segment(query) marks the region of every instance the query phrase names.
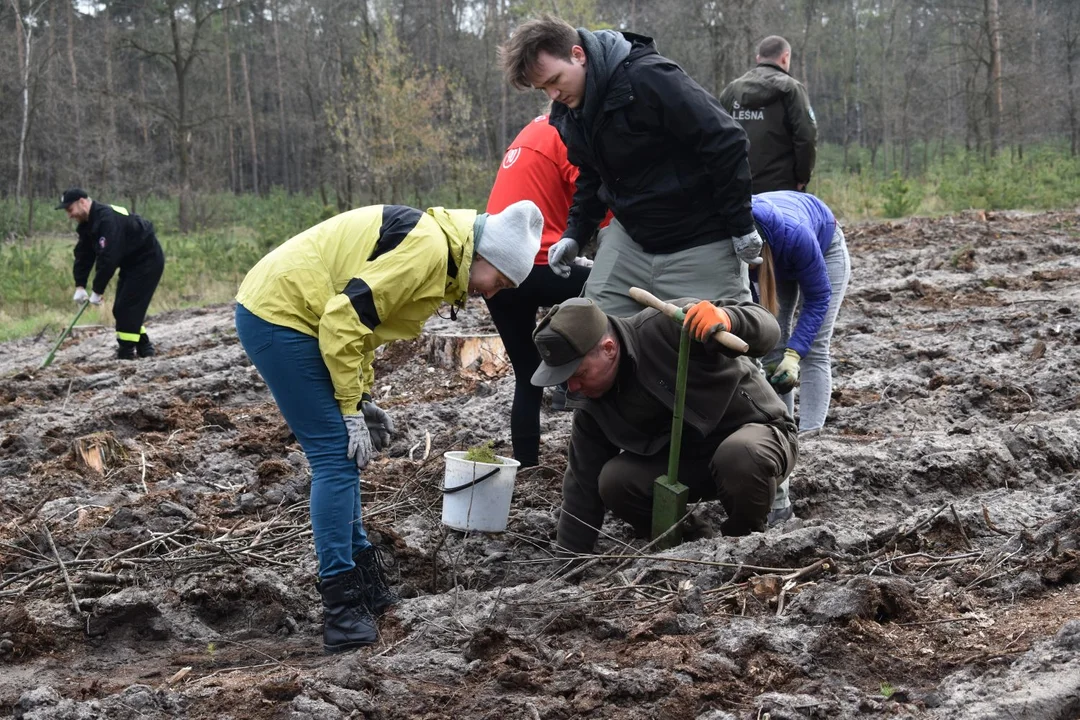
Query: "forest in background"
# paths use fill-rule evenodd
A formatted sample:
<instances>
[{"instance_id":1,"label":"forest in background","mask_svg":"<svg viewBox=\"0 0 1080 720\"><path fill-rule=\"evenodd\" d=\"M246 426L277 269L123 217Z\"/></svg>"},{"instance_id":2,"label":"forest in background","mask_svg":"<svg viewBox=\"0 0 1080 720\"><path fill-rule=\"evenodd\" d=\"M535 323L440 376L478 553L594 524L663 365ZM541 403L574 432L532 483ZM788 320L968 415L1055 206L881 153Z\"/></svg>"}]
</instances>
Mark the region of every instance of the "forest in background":
<instances>
[{"instance_id":1,"label":"forest in background","mask_svg":"<svg viewBox=\"0 0 1080 720\"><path fill-rule=\"evenodd\" d=\"M902 201L904 180L936 173L946 181L1006 166L1005 174L1033 168L1031 156L1065 167L1041 181L1043 185L1074 178L1080 139L1080 3L1070 0L303 0L6 0L0 10L0 197L15 201L21 220L7 229L33 231L35 214L22 208L37 198L51 198L71 184L137 207L151 196L176 198L176 225L185 232L216 224L220 193L267 195L274 190L308 196L336 210L377 202L482 204L503 149L519 128L544 108L543 94L509 89L497 69L496 48L520 21L549 11L592 29L625 29L652 36L660 49L714 94L752 65L757 42L766 34L782 34L793 44L792 74L806 84L817 116L824 153L817 192L827 197L829 176L855 175L896 184Z\"/></svg>"},{"instance_id":2,"label":"forest in background","mask_svg":"<svg viewBox=\"0 0 1080 720\"><path fill-rule=\"evenodd\" d=\"M810 186L844 221L982 209L1074 207L1080 194L1080 1L1063 0L257 0L4 0L0 6L0 340L42 333L70 318L72 224L53 207L62 189L77 184L104 201L125 205L153 221L170 261L150 312L229 301L243 275L266 251L297 232L345 209L379 202L483 208L503 150L520 128L545 108L544 94L508 88L497 67L496 49L518 23L543 12L555 13L580 26L629 30L654 37L659 48L714 94L752 66L757 43L767 34L783 34L793 45L792 75L806 83L819 124L819 163ZM87 313L83 322L108 322L108 307Z\"/></svg>"}]
</instances>

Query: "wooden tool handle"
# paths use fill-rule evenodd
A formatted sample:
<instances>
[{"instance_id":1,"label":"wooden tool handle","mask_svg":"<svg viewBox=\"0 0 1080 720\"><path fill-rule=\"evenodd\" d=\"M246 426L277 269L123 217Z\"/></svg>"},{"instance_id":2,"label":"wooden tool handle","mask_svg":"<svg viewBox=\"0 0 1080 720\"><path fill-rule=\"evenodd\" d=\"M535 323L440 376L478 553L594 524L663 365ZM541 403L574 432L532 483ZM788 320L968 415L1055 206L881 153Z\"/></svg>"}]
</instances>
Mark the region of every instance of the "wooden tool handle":
<instances>
[{"instance_id":1,"label":"wooden tool handle","mask_svg":"<svg viewBox=\"0 0 1080 720\"><path fill-rule=\"evenodd\" d=\"M633 287L629 289L629 296L634 300L642 305L656 309L677 322L682 323L686 313L674 304L661 300L651 293L641 288ZM714 334L713 339L728 348L740 353L746 353L749 349L748 344L736 335L723 330L719 330Z\"/></svg>"}]
</instances>

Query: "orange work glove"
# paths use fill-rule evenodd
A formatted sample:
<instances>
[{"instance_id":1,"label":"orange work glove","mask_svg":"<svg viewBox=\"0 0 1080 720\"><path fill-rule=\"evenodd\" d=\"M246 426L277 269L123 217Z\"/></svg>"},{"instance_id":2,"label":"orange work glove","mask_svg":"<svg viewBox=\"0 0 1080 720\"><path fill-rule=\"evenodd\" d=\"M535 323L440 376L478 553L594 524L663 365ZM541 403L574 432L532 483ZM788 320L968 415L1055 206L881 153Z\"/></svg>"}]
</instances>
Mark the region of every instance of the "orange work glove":
<instances>
[{"instance_id":1,"label":"orange work glove","mask_svg":"<svg viewBox=\"0 0 1080 720\"><path fill-rule=\"evenodd\" d=\"M691 336L701 342L707 341L717 330L731 331L731 321L726 311L703 299L691 307L685 314L684 325L688 326Z\"/></svg>"}]
</instances>

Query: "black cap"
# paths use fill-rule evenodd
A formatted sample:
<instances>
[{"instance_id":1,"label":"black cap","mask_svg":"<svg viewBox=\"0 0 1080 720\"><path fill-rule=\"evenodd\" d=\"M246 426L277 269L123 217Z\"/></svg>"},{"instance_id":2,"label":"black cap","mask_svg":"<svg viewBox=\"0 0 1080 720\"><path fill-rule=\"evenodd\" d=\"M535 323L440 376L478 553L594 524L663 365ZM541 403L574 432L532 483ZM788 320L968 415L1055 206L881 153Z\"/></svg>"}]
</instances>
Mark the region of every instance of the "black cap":
<instances>
[{"instance_id":1,"label":"black cap","mask_svg":"<svg viewBox=\"0 0 1080 720\"><path fill-rule=\"evenodd\" d=\"M572 298L554 306L539 324L533 334L533 339L542 360L531 381L534 386L551 386L560 384L570 378L586 356L603 337L608 327L608 318L592 300L584 298Z\"/></svg>"},{"instance_id":2,"label":"black cap","mask_svg":"<svg viewBox=\"0 0 1080 720\"><path fill-rule=\"evenodd\" d=\"M61 197L60 202L54 209L66 209L73 203L80 199L89 197L86 192L79 188L70 188L63 193Z\"/></svg>"}]
</instances>

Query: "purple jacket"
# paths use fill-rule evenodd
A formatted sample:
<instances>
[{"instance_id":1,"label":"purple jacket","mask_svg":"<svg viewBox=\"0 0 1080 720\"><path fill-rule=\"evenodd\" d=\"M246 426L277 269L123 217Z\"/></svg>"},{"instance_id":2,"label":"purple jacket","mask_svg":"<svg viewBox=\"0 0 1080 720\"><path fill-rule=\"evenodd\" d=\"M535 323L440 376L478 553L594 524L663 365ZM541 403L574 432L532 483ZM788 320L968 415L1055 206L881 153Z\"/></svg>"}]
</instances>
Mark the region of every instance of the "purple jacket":
<instances>
[{"instance_id":1,"label":"purple jacket","mask_svg":"<svg viewBox=\"0 0 1080 720\"><path fill-rule=\"evenodd\" d=\"M820 200L811 194L792 191L778 191L753 195L752 200L752 215L772 253L775 276L778 281L796 281L802 296L803 306L787 346L805 357L823 322L831 297L831 287L827 273L824 256L830 245L836 228L834 213ZM751 279L756 281L756 270L752 269Z\"/></svg>"}]
</instances>

